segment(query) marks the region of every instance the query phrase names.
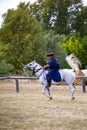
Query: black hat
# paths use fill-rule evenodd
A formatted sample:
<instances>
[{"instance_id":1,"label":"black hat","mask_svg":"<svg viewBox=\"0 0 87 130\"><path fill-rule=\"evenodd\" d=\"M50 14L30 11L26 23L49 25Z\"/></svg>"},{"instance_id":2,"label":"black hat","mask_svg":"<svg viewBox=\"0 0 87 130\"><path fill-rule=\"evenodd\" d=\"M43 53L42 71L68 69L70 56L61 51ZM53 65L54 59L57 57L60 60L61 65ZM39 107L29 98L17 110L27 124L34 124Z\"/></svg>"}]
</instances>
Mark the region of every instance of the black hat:
<instances>
[{"instance_id":1,"label":"black hat","mask_svg":"<svg viewBox=\"0 0 87 130\"><path fill-rule=\"evenodd\" d=\"M52 56L55 54L52 52L48 54L47 53L47 57Z\"/></svg>"}]
</instances>

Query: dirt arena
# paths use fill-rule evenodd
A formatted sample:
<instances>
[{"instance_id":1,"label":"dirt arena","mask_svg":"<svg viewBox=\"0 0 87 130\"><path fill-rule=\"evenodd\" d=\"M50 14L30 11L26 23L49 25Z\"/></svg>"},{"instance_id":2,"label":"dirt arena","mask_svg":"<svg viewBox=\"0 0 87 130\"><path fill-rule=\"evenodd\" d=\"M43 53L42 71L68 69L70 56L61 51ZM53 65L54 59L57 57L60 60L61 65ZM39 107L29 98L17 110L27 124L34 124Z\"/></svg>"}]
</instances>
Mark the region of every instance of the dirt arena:
<instances>
[{"instance_id":1,"label":"dirt arena","mask_svg":"<svg viewBox=\"0 0 87 130\"><path fill-rule=\"evenodd\" d=\"M76 89L75 100L71 101L69 99L69 88L65 85L56 85L51 87L51 92L53 99L54 100L48 101L47 102L47 98L41 93L42 87L39 82L38 80L19 80L19 93L16 92L16 84L15 80L5 79L7 80L1 80L0 83L0 130L87 130L87 94L82 92L82 87L80 86L76 86Z\"/></svg>"}]
</instances>

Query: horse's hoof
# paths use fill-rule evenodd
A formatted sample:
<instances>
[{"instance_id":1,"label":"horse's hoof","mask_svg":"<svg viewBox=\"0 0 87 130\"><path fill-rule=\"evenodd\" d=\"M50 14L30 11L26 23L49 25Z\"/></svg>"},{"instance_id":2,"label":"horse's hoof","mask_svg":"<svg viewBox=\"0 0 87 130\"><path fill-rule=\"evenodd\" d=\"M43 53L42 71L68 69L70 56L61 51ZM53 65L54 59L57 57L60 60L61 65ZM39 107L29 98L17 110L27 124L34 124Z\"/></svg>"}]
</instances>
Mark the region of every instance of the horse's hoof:
<instances>
[{"instance_id":1,"label":"horse's hoof","mask_svg":"<svg viewBox=\"0 0 87 130\"><path fill-rule=\"evenodd\" d=\"M46 100L48 101L52 100L52 97L50 97Z\"/></svg>"},{"instance_id":2,"label":"horse's hoof","mask_svg":"<svg viewBox=\"0 0 87 130\"><path fill-rule=\"evenodd\" d=\"M52 97L49 98L52 99Z\"/></svg>"},{"instance_id":3,"label":"horse's hoof","mask_svg":"<svg viewBox=\"0 0 87 130\"><path fill-rule=\"evenodd\" d=\"M75 97L73 97L69 100L75 100Z\"/></svg>"}]
</instances>

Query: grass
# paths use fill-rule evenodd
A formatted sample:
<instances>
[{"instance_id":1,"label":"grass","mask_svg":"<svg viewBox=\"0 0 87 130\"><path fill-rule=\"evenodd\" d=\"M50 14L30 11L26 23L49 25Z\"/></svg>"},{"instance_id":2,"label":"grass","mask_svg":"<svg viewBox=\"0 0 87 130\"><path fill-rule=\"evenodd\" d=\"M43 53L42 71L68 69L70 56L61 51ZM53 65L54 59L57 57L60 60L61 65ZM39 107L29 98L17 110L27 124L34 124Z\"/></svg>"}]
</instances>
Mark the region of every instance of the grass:
<instances>
[{"instance_id":1,"label":"grass","mask_svg":"<svg viewBox=\"0 0 87 130\"><path fill-rule=\"evenodd\" d=\"M52 86L51 90L53 98L53 100L49 101L46 100L46 97L43 96L41 92L41 85L39 84L35 81L30 81L30 84L26 84L25 82L20 83L20 92L18 93L15 92L15 88L14 91L4 91L3 92L1 88L0 95L0 130L74 130L87 130L87 95L86 93L82 93L81 87L77 87L76 96L75 94L76 98L74 101L69 101L69 92L67 87L65 86ZM15 87L11 82L7 84L7 81L0 83L0 88L13 87L11 86ZM24 92L24 87L27 90L25 91Z\"/></svg>"}]
</instances>

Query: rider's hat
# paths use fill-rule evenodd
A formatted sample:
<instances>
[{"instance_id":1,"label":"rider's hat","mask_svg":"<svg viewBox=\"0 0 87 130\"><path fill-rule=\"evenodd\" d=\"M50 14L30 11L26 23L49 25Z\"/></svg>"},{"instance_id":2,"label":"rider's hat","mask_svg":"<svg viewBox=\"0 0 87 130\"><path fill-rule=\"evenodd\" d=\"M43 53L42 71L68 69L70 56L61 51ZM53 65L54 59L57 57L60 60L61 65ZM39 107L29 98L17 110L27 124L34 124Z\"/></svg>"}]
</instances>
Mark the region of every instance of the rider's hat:
<instances>
[{"instance_id":1,"label":"rider's hat","mask_svg":"<svg viewBox=\"0 0 87 130\"><path fill-rule=\"evenodd\" d=\"M48 52L47 57L52 56L55 54L52 52L50 53L49 54Z\"/></svg>"}]
</instances>

